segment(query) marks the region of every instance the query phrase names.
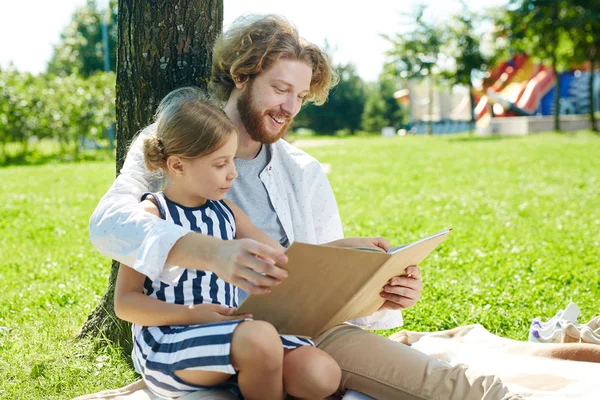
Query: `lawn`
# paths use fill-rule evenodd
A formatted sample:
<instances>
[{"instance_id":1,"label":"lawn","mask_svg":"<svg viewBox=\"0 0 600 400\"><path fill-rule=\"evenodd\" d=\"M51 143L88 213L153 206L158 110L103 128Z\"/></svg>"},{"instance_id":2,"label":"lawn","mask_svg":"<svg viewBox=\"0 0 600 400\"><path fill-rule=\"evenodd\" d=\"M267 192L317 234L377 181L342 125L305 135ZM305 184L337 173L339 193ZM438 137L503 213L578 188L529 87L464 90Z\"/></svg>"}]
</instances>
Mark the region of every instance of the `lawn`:
<instances>
[{"instance_id":1,"label":"lawn","mask_svg":"<svg viewBox=\"0 0 600 400\"><path fill-rule=\"evenodd\" d=\"M382 138L350 138L306 150L331 167L330 179L339 203L346 235L383 235L396 245L451 226L455 231L421 266L426 290L416 307L403 313L407 330L437 330L478 322L494 333L517 339L526 339L530 320L536 316L547 318L573 300L582 308L581 322L600 314L597 306L600 288L600 137L584 133L575 135L546 134L519 138L470 138L465 136ZM94 343L74 341L74 337L105 290L110 262L95 251L88 240L87 221L93 209L114 178L114 162L78 163L0 168L0 180L4 194L0 209L0 273L3 293L0 297L0 399L66 399L82 394L123 385L137 379L117 348L95 348Z\"/></svg>"}]
</instances>

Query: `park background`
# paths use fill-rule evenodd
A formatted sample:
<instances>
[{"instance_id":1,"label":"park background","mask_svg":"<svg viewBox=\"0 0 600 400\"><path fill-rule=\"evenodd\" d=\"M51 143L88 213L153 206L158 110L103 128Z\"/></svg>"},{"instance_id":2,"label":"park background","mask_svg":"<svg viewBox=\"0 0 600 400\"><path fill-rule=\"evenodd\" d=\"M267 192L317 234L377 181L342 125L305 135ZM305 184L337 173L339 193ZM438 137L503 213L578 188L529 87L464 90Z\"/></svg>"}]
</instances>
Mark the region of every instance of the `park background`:
<instances>
[{"instance_id":1,"label":"park background","mask_svg":"<svg viewBox=\"0 0 600 400\"><path fill-rule=\"evenodd\" d=\"M465 133L427 134L441 117L432 96L421 98L423 114L418 121L404 95L411 84L423 85L428 93L463 93L485 96L491 74L524 53L533 65L581 76L598 68L599 10L594 1L521 1L504 4L489 10L455 2L453 13L432 13L435 4L414 7L397 13L397 31L382 29L389 46L383 51L379 73L364 80L351 60L335 55L342 44L322 42L340 73L341 81L324 107L306 107L299 115L288 138L330 167L329 177L339 204L346 235L385 235L394 244L407 242L452 225L452 236L422 264L425 289L417 306L404 312L406 330L435 331L478 322L495 334L526 341L532 317L548 318L572 300L582 308L582 322L598 314L597 300L600 290L600 138L593 128L593 112L598 110L593 79L589 79L588 128L574 132L557 130L533 135L498 135L477 127L475 121L464 120ZM100 334L77 338L82 327L106 291L111 262L99 254L89 243L87 221L97 202L114 180L116 157L112 136L115 130L116 1L104 12L92 0L75 11L60 38L45 69L32 73L4 63L0 70L0 175L4 199L0 206L0 271L4 289L0 299L0 398L65 398L129 383L136 378L121 347ZM330 31L349 22L330 15ZM561 96L555 96L559 106L549 110L560 119ZM394 127L392 138L380 135L386 127ZM391 13L382 5L374 13ZM507 108L505 118L519 113Z\"/></svg>"}]
</instances>

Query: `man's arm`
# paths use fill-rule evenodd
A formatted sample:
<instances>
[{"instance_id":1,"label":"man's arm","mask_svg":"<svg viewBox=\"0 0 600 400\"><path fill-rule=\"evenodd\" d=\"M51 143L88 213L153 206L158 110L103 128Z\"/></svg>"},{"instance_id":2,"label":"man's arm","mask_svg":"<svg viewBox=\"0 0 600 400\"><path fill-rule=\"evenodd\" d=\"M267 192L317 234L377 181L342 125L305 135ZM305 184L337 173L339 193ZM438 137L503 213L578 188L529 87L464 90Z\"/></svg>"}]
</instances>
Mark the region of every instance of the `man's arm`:
<instances>
[{"instance_id":1,"label":"man's arm","mask_svg":"<svg viewBox=\"0 0 600 400\"><path fill-rule=\"evenodd\" d=\"M190 232L181 227L158 218L144 211L140 204L140 198L144 192L158 190L162 181L160 176L152 173L145 168L142 150L143 141L156 127L152 125L144 130L135 140L128 151L125 162L120 174L108 191L102 198L91 216L89 224L91 242L102 254L130 266L152 279L156 279L160 274L167 260L168 255L175 243Z\"/></svg>"},{"instance_id":2,"label":"man's arm","mask_svg":"<svg viewBox=\"0 0 600 400\"><path fill-rule=\"evenodd\" d=\"M285 254L268 246L249 240L223 241L213 237L189 231L182 227L156 217L145 211L140 204L140 198L144 192L158 190L162 181L159 176L145 169L142 148L143 139L156 127L152 124L142 132L130 147L121 173L109 190L100 201L90 219L90 238L95 247L103 254L131 267L154 280L158 278L165 265L176 265L215 272L223 279L253 294L265 293L269 287L255 286L244 278L248 269L282 280L286 272L273 264L275 259L285 261Z\"/></svg>"}]
</instances>

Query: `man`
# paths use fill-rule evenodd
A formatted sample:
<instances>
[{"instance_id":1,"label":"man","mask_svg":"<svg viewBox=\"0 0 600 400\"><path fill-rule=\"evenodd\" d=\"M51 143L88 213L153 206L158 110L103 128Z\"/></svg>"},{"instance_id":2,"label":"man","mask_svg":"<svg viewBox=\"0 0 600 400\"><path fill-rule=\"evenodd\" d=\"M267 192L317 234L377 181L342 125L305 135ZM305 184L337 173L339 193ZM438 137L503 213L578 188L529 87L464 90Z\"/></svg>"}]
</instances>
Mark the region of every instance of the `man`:
<instances>
[{"instance_id":1,"label":"man","mask_svg":"<svg viewBox=\"0 0 600 400\"><path fill-rule=\"evenodd\" d=\"M323 103L336 79L326 55L316 46L301 39L293 26L281 17L266 16L239 20L217 40L213 55L213 70L209 88L214 98L223 102L225 111L239 131L236 165L239 175L228 197L245 211L257 227L285 246L295 241L321 244L342 239L343 233L336 202L328 181L318 162L300 150L280 140L292 120L305 102ZM162 178L145 171L141 150L141 140L154 127L150 126L140 136L129 151L121 174L100 202L90 221L90 232L93 244L104 254L144 272L148 276L161 274L164 264L213 271L225 280L250 293L264 293L281 279L285 279L285 272L270 261L285 262L285 256L263 245L247 240L223 241L197 234L145 214L137 204L143 192L158 190ZM350 388L380 399L499 399L508 397L501 381L490 377L470 377L466 369L460 366L454 367L405 346L351 325L343 325L331 329L315 338L315 344L334 357L344 371L339 394ZM399 309L413 306L420 296L422 287L420 270L413 266L405 271L410 277L396 277L381 292L386 301L382 309L370 317L353 322L366 328L377 329L398 327L402 321ZM346 241L347 245L378 247L386 250L391 246L384 238L356 238Z\"/></svg>"}]
</instances>

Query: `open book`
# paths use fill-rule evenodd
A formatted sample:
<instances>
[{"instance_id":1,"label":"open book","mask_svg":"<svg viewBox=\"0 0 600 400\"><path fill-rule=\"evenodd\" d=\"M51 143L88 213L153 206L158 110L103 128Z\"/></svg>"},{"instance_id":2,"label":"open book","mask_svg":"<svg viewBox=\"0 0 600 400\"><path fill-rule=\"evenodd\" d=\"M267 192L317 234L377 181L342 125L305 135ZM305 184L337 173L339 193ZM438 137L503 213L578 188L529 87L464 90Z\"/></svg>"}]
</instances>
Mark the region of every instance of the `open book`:
<instances>
[{"instance_id":1,"label":"open book","mask_svg":"<svg viewBox=\"0 0 600 400\"><path fill-rule=\"evenodd\" d=\"M419 264L440 243L447 237L452 229L447 229L412 243L395 247L393 254L361 249L342 248L294 242L287 251L288 263L282 267L288 271L288 278L266 295L249 295L239 307L235 314L252 313L254 319L267 321L274 325L279 333L312 337L334 326L349 320L370 315L377 311L385 301L380 295L382 289L392 277L403 275L406 267Z\"/></svg>"}]
</instances>

